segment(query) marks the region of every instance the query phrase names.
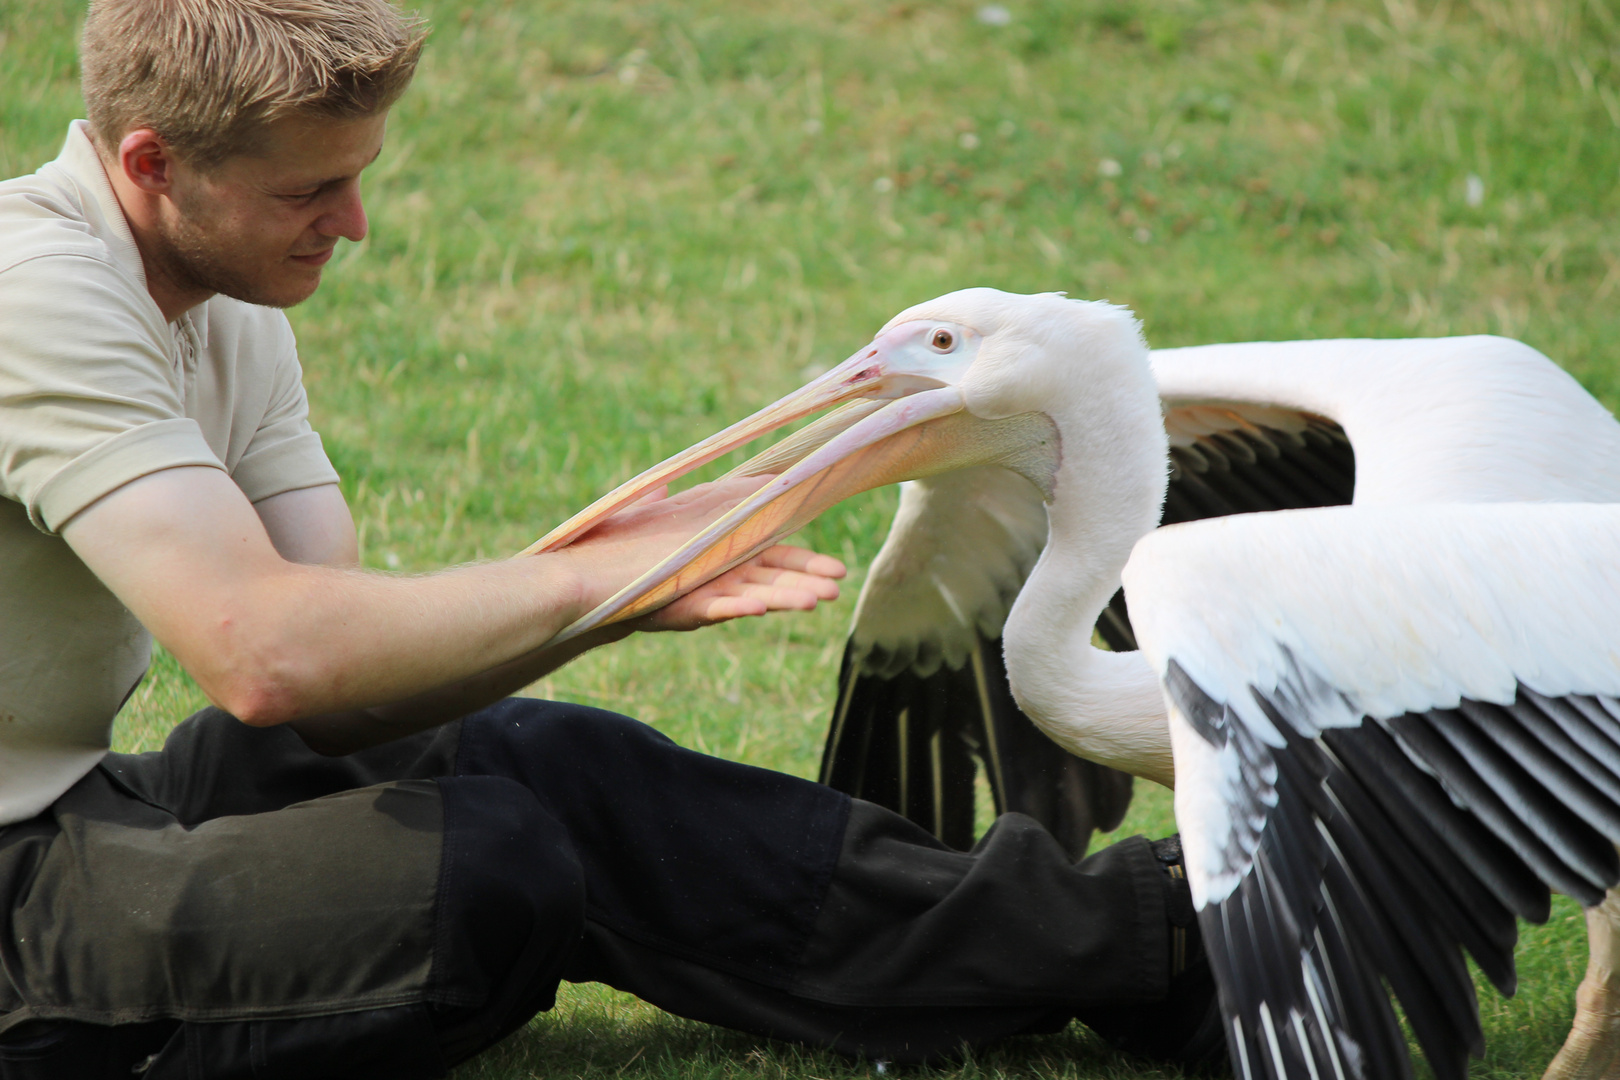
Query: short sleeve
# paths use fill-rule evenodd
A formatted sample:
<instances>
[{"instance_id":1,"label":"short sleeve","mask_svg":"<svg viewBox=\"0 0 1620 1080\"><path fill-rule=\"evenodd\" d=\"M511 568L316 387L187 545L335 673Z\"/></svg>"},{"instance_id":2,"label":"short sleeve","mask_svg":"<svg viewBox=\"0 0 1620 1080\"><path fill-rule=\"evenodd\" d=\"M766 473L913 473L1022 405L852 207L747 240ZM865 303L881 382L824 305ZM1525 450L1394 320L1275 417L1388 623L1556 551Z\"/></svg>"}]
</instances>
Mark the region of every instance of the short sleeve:
<instances>
[{"instance_id":1,"label":"short sleeve","mask_svg":"<svg viewBox=\"0 0 1620 1080\"><path fill-rule=\"evenodd\" d=\"M240 459L232 465L232 476L251 501L255 502L288 491L337 483L340 479L325 453L321 438L309 424L307 398L290 326L285 331L272 376L267 407ZM285 320L278 311L276 316L285 328Z\"/></svg>"},{"instance_id":2,"label":"short sleeve","mask_svg":"<svg viewBox=\"0 0 1620 1080\"><path fill-rule=\"evenodd\" d=\"M22 261L0 273L0 492L24 505L34 526L50 533L100 497L145 474L181 466L224 467L196 423L183 414L177 376L167 356L168 329L141 285L108 261L80 254L53 254Z\"/></svg>"}]
</instances>

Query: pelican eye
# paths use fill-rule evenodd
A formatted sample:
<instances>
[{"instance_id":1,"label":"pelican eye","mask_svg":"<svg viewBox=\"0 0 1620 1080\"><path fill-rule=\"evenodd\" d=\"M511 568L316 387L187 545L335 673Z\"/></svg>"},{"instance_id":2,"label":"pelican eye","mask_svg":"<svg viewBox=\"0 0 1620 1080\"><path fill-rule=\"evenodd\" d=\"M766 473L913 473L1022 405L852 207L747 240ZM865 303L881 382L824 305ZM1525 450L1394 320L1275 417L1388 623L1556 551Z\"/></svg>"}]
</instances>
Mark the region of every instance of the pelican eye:
<instances>
[{"instance_id":1,"label":"pelican eye","mask_svg":"<svg viewBox=\"0 0 1620 1080\"><path fill-rule=\"evenodd\" d=\"M951 351L956 346L956 336L948 329L942 327L935 329L930 339L931 346L938 351L943 353Z\"/></svg>"}]
</instances>

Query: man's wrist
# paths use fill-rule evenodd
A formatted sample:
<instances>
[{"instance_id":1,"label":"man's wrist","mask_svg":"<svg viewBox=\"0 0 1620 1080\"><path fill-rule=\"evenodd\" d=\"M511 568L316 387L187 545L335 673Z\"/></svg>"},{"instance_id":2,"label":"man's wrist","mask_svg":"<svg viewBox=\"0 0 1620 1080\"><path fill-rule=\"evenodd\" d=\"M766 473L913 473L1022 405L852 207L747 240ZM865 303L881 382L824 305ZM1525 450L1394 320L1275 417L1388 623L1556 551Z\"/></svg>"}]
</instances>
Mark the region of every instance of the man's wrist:
<instances>
[{"instance_id":1,"label":"man's wrist","mask_svg":"<svg viewBox=\"0 0 1620 1080\"><path fill-rule=\"evenodd\" d=\"M587 614L597 606L593 582L596 577L592 572L588 559L582 559L577 552L568 547L556 551L519 557L536 563L530 569L530 573L537 573L546 586L547 606L557 618L555 632L559 632Z\"/></svg>"}]
</instances>

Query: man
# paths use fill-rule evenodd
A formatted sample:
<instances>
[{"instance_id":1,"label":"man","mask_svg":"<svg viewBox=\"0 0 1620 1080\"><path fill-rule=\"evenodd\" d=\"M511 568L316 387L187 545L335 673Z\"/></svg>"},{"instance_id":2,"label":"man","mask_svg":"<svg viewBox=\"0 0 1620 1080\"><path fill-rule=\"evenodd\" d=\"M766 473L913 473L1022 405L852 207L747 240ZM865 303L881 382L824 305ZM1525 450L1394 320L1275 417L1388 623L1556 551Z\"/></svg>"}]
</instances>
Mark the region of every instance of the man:
<instances>
[{"instance_id":1,"label":"man","mask_svg":"<svg viewBox=\"0 0 1620 1080\"><path fill-rule=\"evenodd\" d=\"M88 123L75 121L58 160L0 186L0 838L1 1077L436 1077L549 1007L559 979L607 981L683 1015L851 1052L917 1061L1015 1031L1050 1030L1078 1014L1120 1042L1192 1058L1220 1045L1207 970L1172 971L1172 931L1190 920L1185 890L1141 839L1121 843L1077 866L1029 819L1006 818L973 856L947 850L900 818L813 784L695 754L622 716L505 696L581 652L635 630L686 629L835 598L840 564L802 549L776 548L642 621L547 650L544 643L741 496L735 485L712 485L628 510L565 551L406 579L358 571L354 526L308 415L286 308L312 294L337 241L366 235L359 176L381 149L388 110L409 83L425 32L380 0L97 0L87 17L82 56ZM146 669L151 636L165 644L218 706L179 725L160 754L108 755L110 720Z\"/></svg>"}]
</instances>

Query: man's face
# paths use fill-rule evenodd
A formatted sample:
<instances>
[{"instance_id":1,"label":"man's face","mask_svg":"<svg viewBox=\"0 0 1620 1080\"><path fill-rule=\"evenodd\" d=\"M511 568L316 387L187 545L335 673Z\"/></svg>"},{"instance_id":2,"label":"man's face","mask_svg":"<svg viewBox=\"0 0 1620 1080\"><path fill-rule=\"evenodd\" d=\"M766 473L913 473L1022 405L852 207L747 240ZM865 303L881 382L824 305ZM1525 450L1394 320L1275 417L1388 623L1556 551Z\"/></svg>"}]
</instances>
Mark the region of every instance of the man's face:
<instances>
[{"instance_id":1,"label":"man's face","mask_svg":"<svg viewBox=\"0 0 1620 1080\"><path fill-rule=\"evenodd\" d=\"M160 224L156 256L166 273L178 283L261 305L289 308L313 294L339 237L359 242L368 230L360 193L359 174L381 151L387 114L350 121L333 121L290 118L269 125L256 153L235 156L205 173L176 162L174 181Z\"/></svg>"}]
</instances>

